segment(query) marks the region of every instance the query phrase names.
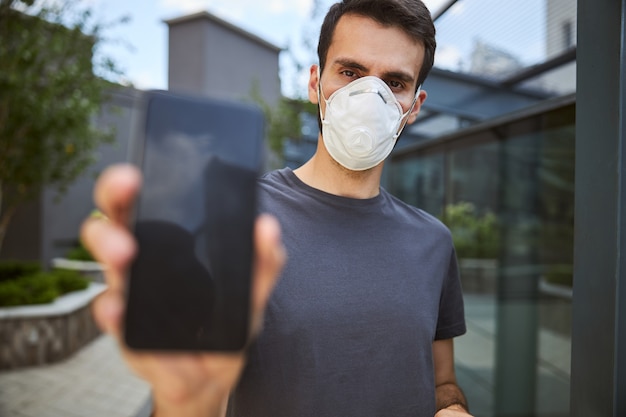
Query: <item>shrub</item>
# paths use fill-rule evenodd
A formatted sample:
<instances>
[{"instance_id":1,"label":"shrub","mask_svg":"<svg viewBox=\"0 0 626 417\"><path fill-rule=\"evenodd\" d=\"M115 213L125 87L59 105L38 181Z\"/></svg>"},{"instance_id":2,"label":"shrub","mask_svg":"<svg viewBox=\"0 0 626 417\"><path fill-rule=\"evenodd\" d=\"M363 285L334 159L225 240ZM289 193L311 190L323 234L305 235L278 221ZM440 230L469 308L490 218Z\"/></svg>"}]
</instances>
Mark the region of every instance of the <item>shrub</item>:
<instances>
[{"instance_id":1,"label":"shrub","mask_svg":"<svg viewBox=\"0 0 626 417\"><path fill-rule=\"evenodd\" d=\"M57 298L59 294L55 284L49 275L44 272L39 272L35 274L24 276L0 284L0 306L13 306L29 304L41 304L50 302Z\"/></svg>"},{"instance_id":2,"label":"shrub","mask_svg":"<svg viewBox=\"0 0 626 417\"><path fill-rule=\"evenodd\" d=\"M84 289L89 285L89 281L79 273L76 271L60 269L56 269L51 273L56 281L56 288L59 290L60 294L63 294Z\"/></svg>"},{"instance_id":3,"label":"shrub","mask_svg":"<svg viewBox=\"0 0 626 417\"><path fill-rule=\"evenodd\" d=\"M440 217L444 223L448 226L452 234L454 244L459 258L497 258L500 245L500 236L498 220L494 213L488 211L482 215L478 214L476 208L472 203L466 202L461 202L446 206L444 214Z\"/></svg>"},{"instance_id":4,"label":"shrub","mask_svg":"<svg viewBox=\"0 0 626 417\"><path fill-rule=\"evenodd\" d=\"M545 278L548 283L565 286L572 287L573 283L573 264L555 264L548 267L545 274Z\"/></svg>"},{"instance_id":5,"label":"shrub","mask_svg":"<svg viewBox=\"0 0 626 417\"><path fill-rule=\"evenodd\" d=\"M91 253L86 249L82 243L79 243L79 245L67 252L66 257L67 259L81 261L95 261Z\"/></svg>"},{"instance_id":6,"label":"shrub","mask_svg":"<svg viewBox=\"0 0 626 417\"><path fill-rule=\"evenodd\" d=\"M0 307L49 303L61 295L74 291L85 289L89 284L88 280L75 271L63 270L54 270L50 272L44 272L40 271L1 282L0 283Z\"/></svg>"},{"instance_id":7,"label":"shrub","mask_svg":"<svg viewBox=\"0 0 626 417\"><path fill-rule=\"evenodd\" d=\"M41 270L40 266L38 262L12 261L2 261L0 264L0 282L8 281L23 276L35 274Z\"/></svg>"},{"instance_id":8,"label":"shrub","mask_svg":"<svg viewBox=\"0 0 626 417\"><path fill-rule=\"evenodd\" d=\"M24 290L19 282L13 281L9 281L0 283L0 306L14 306L23 304L24 298Z\"/></svg>"}]
</instances>

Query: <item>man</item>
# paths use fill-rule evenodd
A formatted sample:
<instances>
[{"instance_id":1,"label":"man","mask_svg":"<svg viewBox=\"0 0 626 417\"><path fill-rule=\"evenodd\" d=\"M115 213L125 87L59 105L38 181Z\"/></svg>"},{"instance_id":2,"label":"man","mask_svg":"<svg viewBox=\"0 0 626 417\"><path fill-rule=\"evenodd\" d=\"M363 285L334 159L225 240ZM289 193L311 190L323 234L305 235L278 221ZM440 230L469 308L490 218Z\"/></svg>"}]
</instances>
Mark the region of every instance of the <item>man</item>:
<instances>
[{"instance_id":1,"label":"man","mask_svg":"<svg viewBox=\"0 0 626 417\"><path fill-rule=\"evenodd\" d=\"M131 366L153 386L156 416L219 415L225 411L230 416L380 416L455 417L468 416L466 401L455 380L452 338L465 332L462 299L450 233L434 218L393 198L379 187L383 164L404 126L414 122L427 95L420 87L432 66L435 46L434 27L428 11L420 0L345 0L331 8L323 24L318 49L320 65L310 68L309 99L319 105L321 130L316 154L296 171L285 169L266 174L260 181L260 203L262 211L272 214L260 216L255 234L257 253L253 305L257 330L265 310L264 329L245 355L164 355L124 352ZM106 172L96 186L95 201L113 221L88 220L82 235L96 257L109 266L110 291L97 302L96 315L103 327L117 336L123 307L122 275L136 248L124 226L128 209L141 181L135 169L119 166ZM275 279L284 263L282 276L270 298ZM289 258L286 263L279 229Z\"/></svg>"}]
</instances>

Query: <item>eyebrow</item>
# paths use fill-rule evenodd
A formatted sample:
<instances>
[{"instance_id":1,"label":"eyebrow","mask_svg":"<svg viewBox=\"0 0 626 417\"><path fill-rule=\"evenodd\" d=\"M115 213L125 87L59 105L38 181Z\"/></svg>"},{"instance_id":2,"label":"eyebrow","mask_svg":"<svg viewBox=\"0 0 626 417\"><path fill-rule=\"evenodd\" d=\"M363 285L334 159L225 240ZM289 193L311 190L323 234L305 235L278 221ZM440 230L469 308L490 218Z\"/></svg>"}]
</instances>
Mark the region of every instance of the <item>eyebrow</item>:
<instances>
[{"instance_id":1,"label":"eyebrow","mask_svg":"<svg viewBox=\"0 0 626 417\"><path fill-rule=\"evenodd\" d=\"M351 59L347 58L339 58L335 60L332 64L354 69L365 72L369 72L369 69L365 66ZM391 78L400 80L408 84L413 84L415 78L411 75L403 71L389 71L382 74L384 78Z\"/></svg>"}]
</instances>

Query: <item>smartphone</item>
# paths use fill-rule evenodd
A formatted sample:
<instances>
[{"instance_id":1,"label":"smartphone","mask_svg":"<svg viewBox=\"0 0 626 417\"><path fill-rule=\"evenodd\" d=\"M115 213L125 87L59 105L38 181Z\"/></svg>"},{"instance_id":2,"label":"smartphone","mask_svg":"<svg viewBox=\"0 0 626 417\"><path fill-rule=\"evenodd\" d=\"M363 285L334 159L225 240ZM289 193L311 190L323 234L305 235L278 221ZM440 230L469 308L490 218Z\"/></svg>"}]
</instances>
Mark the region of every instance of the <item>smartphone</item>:
<instances>
[{"instance_id":1,"label":"smartphone","mask_svg":"<svg viewBox=\"0 0 626 417\"><path fill-rule=\"evenodd\" d=\"M131 160L141 168L143 183L133 210L131 227L138 243L138 253L130 268L127 282L124 327L125 342L131 349L159 351L235 351L245 347L249 334L250 294L253 254L253 228L256 215L256 185L263 163L264 118L260 109L250 104L187 96L161 91L146 91L141 98L140 116L131 150Z\"/></svg>"}]
</instances>

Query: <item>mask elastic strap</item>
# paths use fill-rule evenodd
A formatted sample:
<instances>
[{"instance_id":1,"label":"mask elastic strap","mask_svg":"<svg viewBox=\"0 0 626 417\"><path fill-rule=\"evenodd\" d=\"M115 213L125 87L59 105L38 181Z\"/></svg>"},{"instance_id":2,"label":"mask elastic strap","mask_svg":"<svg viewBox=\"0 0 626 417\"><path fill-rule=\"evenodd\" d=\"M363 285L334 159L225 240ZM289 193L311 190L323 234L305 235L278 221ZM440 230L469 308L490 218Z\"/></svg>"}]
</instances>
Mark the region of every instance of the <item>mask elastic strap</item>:
<instances>
[{"instance_id":1,"label":"mask elastic strap","mask_svg":"<svg viewBox=\"0 0 626 417\"><path fill-rule=\"evenodd\" d=\"M326 100L323 94L323 92L321 82L321 74L320 67L318 64L317 68L318 82L318 88L317 92L318 98L318 105L320 113L320 119L323 125L324 122L325 116L324 114L323 114L321 102L322 98L326 103Z\"/></svg>"},{"instance_id":2,"label":"mask elastic strap","mask_svg":"<svg viewBox=\"0 0 626 417\"><path fill-rule=\"evenodd\" d=\"M408 117L407 117L413 110L418 98L419 94L421 91L421 85L420 83L417 90L415 95L414 100L409 110L405 113L403 115L404 122L399 130L395 136L394 134L394 140L397 140L401 134L405 127L408 121Z\"/></svg>"}]
</instances>

